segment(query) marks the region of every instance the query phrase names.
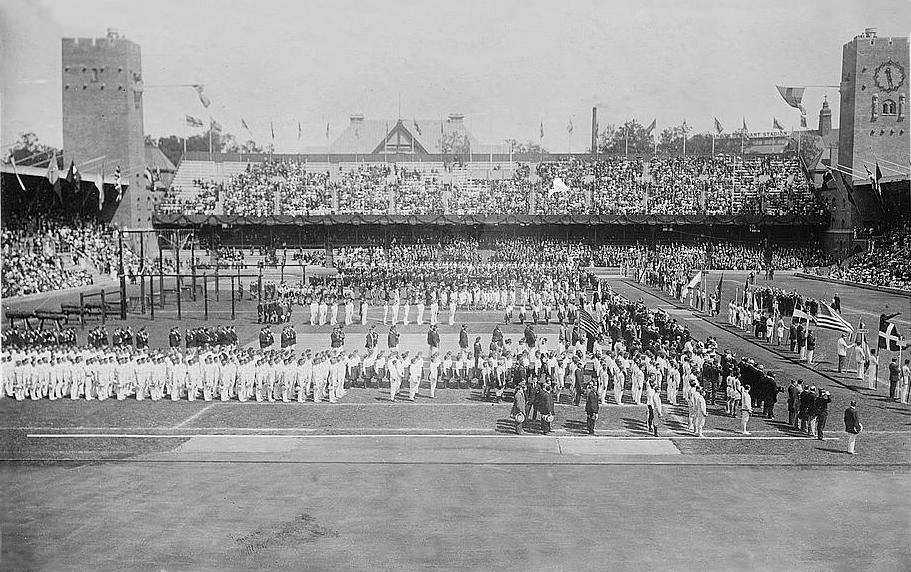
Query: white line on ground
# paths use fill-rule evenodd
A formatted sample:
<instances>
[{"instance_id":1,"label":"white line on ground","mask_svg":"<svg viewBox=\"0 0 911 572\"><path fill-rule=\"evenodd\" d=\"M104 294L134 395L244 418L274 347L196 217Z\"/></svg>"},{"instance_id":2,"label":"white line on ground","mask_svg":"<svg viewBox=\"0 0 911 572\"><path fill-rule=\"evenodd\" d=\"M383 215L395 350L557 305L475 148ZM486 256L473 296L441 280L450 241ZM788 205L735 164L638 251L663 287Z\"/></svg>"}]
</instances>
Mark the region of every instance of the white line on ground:
<instances>
[{"instance_id":1,"label":"white line on ground","mask_svg":"<svg viewBox=\"0 0 911 572\"><path fill-rule=\"evenodd\" d=\"M175 429L183 427L199 417L213 407L216 403L212 403L207 406L192 415L186 419L184 421L173 426L172 429Z\"/></svg>"},{"instance_id":2,"label":"white line on ground","mask_svg":"<svg viewBox=\"0 0 911 572\"><path fill-rule=\"evenodd\" d=\"M225 434L214 433L208 434L161 434L121 433L117 434L101 433L61 433L27 434L27 438L104 438L153 439L180 439L197 437L212 438L267 438L274 439L281 438L302 439L389 438L423 438L498 439L515 439L521 436L508 434L482 434L466 435L444 434L316 434L282 435L240 434L235 433ZM633 440L644 440L648 441L676 439L719 440L815 440L809 437L789 436L732 435L699 437L692 435L681 435L671 434L657 437L648 436L550 435L546 436L555 439L612 440L626 441ZM839 440L837 437L828 437L827 441ZM531 437L544 435L527 434Z\"/></svg>"}]
</instances>

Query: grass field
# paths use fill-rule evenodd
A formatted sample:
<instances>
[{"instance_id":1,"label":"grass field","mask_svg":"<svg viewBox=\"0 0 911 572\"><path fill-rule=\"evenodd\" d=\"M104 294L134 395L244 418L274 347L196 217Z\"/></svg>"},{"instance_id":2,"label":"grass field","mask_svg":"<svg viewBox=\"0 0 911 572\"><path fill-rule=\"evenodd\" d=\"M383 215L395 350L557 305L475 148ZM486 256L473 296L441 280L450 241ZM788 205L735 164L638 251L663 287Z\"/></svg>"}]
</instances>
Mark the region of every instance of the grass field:
<instances>
[{"instance_id":1,"label":"grass field","mask_svg":"<svg viewBox=\"0 0 911 572\"><path fill-rule=\"evenodd\" d=\"M781 423L787 412L780 401L776 420L752 419L750 437L738 435L735 420L710 412L705 439L688 435L683 408L673 410L658 439L645 435L643 406L609 405L602 411L596 437L585 436L583 408L560 404L552 435L513 435L508 404L486 403L475 389L445 389L429 400L424 389L416 402L388 402L388 391L355 388L338 404L111 401L0 401L0 567L4 570L404 570L582 569L651 570L906 570L911 554L906 532L911 526L911 408L886 400L887 383L874 392L857 386L852 376L832 372L833 341L821 336L815 369L796 363L792 356L727 326L725 316L707 320L638 285L612 279L615 289L683 320L696 337L716 336L721 346L752 357L779 374L779 384L797 376L833 392L827 439L823 442L794 433ZM839 287L846 318L874 322L883 307L905 312L896 323L907 332L908 298ZM486 343L498 314L458 314L455 327L443 326L442 349L454 347L461 322ZM846 455L841 411L855 398L865 427L856 456ZM774 284L818 297L832 297L827 284L782 275ZM162 345L175 318L131 316L131 325L150 327L153 345ZM298 346L327 347L329 329L298 325ZM235 320L243 345L256 343L256 316L245 313ZM401 343L407 350L423 350L426 327L406 326ZM363 327L352 326L347 344L362 348ZM726 273L725 291L743 283L739 275ZM510 325L506 337L516 337L522 328ZM540 326L543 336L555 335L554 327ZM205 322L184 318L182 328Z\"/></svg>"}]
</instances>

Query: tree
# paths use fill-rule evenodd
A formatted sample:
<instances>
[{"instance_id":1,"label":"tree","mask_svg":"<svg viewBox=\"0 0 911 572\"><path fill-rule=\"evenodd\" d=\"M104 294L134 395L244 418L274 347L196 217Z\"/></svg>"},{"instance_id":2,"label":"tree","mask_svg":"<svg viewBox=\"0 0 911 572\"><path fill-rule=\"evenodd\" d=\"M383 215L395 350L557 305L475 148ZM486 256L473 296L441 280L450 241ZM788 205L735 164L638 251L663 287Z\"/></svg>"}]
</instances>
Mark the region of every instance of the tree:
<instances>
[{"instance_id":1,"label":"tree","mask_svg":"<svg viewBox=\"0 0 911 572\"><path fill-rule=\"evenodd\" d=\"M663 153L673 154L682 153L683 147L683 141L684 129L682 125L673 127L665 128L658 137L658 150Z\"/></svg>"},{"instance_id":2,"label":"tree","mask_svg":"<svg viewBox=\"0 0 911 572\"><path fill-rule=\"evenodd\" d=\"M212 131L212 152L248 153L263 152L262 147L250 140L240 145L233 135L224 131L220 124L213 121L210 129L186 139L186 150L207 153L209 149L209 131ZM184 138L173 135L165 137L160 137L156 142L150 136L146 136L146 144L156 145L176 166L182 157L184 149Z\"/></svg>"},{"instance_id":3,"label":"tree","mask_svg":"<svg viewBox=\"0 0 911 572\"><path fill-rule=\"evenodd\" d=\"M468 154L470 151L470 141L466 133L456 131L451 131L451 132L444 134L441 141L441 150L443 154Z\"/></svg>"},{"instance_id":4,"label":"tree","mask_svg":"<svg viewBox=\"0 0 911 572\"><path fill-rule=\"evenodd\" d=\"M641 124L635 120L631 120L618 127L608 124L599 135L599 148L601 153L620 154L628 153L634 155L639 155L650 153L653 149L653 135Z\"/></svg>"},{"instance_id":5,"label":"tree","mask_svg":"<svg viewBox=\"0 0 911 572\"><path fill-rule=\"evenodd\" d=\"M520 143L515 139L506 139L507 146L514 155L540 155L548 152L546 148L542 147L539 143L530 140L524 143Z\"/></svg>"},{"instance_id":6,"label":"tree","mask_svg":"<svg viewBox=\"0 0 911 572\"><path fill-rule=\"evenodd\" d=\"M51 157L58 153L57 149L40 143L37 136L34 132L20 133L20 137L8 152L4 161L8 163L14 159L18 166L24 166L47 165Z\"/></svg>"}]
</instances>

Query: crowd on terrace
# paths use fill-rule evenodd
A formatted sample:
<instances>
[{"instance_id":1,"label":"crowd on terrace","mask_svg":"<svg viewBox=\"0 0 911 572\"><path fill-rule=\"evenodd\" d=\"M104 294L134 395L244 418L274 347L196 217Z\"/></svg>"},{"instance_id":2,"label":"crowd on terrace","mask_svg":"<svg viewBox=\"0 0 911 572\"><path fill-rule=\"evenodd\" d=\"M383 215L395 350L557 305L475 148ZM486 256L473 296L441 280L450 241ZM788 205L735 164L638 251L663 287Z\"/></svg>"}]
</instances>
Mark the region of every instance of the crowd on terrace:
<instances>
[{"instance_id":1,"label":"crowd on terrace","mask_svg":"<svg viewBox=\"0 0 911 572\"><path fill-rule=\"evenodd\" d=\"M612 157L596 160L573 160L538 163L533 170L526 164L511 165L509 173L496 169L483 173L466 166L441 169L436 165L400 167L396 164L357 164L326 169L326 164L309 166L306 162L269 161L251 165L221 185L198 181L199 195L175 193L162 203L163 211L202 214L214 213L219 194L224 213L253 216L319 214L581 214L735 215L739 214L812 215L824 212L818 199L811 190L796 158L720 156Z\"/></svg>"}]
</instances>

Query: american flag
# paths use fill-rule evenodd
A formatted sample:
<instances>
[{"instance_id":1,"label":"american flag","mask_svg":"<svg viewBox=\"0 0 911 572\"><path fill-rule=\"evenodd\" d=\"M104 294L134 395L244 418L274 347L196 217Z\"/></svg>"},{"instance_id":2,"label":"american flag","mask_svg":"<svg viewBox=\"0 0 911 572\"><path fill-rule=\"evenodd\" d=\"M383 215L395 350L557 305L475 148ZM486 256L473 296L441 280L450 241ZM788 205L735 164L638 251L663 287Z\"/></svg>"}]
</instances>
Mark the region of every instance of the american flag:
<instances>
[{"instance_id":1,"label":"american flag","mask_svg":"<svg viewBox=\"0 0 911 572\"><path fill-rule=\"evenodd\" d=\"M855 329L843 318L826 303L820 302L816 315L813 320L819 328L840 331L850 334Z\"/></svg>"},{"instance_id":2,"label":"american flag","mask_svg":"<svg viewBox=\"0 0 911 572\"><path fill-rule=\"evenodd\" d=\"M598 322L594 318L589 311L583 308L579 313L579 326L591 336L596 336L600 329Z\"/></svg>"}]
</instances>

